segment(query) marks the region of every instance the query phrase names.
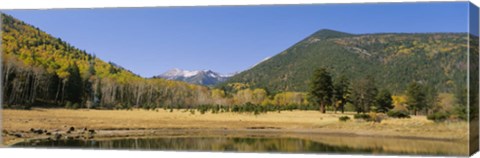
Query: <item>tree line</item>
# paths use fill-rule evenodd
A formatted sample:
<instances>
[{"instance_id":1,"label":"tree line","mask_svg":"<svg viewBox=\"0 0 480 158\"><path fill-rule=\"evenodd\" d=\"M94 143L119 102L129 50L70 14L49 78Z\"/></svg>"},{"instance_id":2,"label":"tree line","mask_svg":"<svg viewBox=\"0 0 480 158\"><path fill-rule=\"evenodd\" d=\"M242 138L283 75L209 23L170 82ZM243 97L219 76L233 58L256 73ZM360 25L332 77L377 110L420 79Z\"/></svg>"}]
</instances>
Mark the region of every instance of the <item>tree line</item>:
<instances>
[{"instance_id":1,"label":"tree line","mask_svg":"<svg viewBox=\"0 0 480 158\"><path fill-rule=\"evenodd\" d=\"M363 113L371 111L386 112L393 108L392 94L387 89L383 89L379 91L375 84L374 79L370 76L356 82L352 85L348 79L344 76L339 77L334 80L327 68L318 68L313 74L311 81L311 87L309 93L313 103L320 105L320 111L325 114L326 110L326 106L331 106L335 111L339 110L344 114L345 105L349 103L353 104L357 113Z\"/></svg>"},{"instance_id":2,"label":"tree line","mask_svg":"<svg viewBox=\"0 0 480 158\"><path fill-rule=\"evenodd\" d=\"M340 110L343 114L345 105L349 103L353 105L357 113L376 112L387 113L395 108L390 90L383 88L377 88L374 77L367 75L365 78L351 82L346 77L342 75L334 79L327 68L321 67L323 68L316 69L311 80L309 95L313 104L319 105L319 109L322 113L326 113L326 107L330 107L335 111ZM454 109L449 111L439 105L439 94L437 90L427 84L416 81L412 81L406 88L404 94L406 97L405 105L400 105L405 107L413 115L421 114L428 115L434 119L438 116L443 117L454 115L466 121L467 109L467 94L466 87L458 86L455 95L455 102Z\"/></svg>"}]
</instances>

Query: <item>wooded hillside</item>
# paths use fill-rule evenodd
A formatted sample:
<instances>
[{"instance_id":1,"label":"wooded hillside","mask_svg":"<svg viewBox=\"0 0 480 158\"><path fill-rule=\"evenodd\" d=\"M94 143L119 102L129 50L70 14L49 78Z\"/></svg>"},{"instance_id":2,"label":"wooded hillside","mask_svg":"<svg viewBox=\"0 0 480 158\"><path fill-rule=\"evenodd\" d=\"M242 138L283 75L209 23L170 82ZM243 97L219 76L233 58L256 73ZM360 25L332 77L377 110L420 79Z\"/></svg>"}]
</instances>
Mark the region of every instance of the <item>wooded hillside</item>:
<instances>
[{"instance_id":1,"label":"wooded hillside","mask_svg":"<svg viewBox=\"0 0 480 158\"><path fill-rule=\"evenodd\" d=\"M8 106L29 106L33 105L44 106L58 106L93 107L97 106L106 107L144 105L164 105L173 106L179 104L190 104L194 105L202 103L203 95L208 95L208 88L180 82L161 79L145 79L111 62L106 62L83 50L74 47L59 38L55 38L33 26L29 25L6 14L2 14L2 62L3 92L4 104Z\"/></svg>"},{"instance_id":2,"label":"wooded hillside","mask_svg":"<svg viewBox=\"0 0 480 158\"><path fill-rule=\"evenodd\" d=\"M284 51L246 71L234 76L225 83L217 86L221 87L227 84L236 82L249 84L253 87L267 88L271 91L307 91L310 79L314 70L320 67L328 67L334 76L344 75L354 83L367 76L373 76L379 87L385 88L397 93L403 93L410 82L422 82L443 92L453 92L456 85L466 85L467 67L468 34L458 33L430 33L408 34L404 33L398 34L351 34L330 30L320 30Z\"/></svg>"}]
</instances>

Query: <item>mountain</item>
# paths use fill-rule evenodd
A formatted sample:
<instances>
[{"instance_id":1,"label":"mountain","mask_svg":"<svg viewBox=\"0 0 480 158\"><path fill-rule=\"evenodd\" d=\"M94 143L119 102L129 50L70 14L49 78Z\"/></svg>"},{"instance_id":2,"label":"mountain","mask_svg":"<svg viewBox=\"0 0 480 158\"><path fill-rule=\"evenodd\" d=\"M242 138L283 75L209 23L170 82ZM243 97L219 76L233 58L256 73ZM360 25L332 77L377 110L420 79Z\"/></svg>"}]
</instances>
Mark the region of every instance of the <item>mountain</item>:
<instances>
[{"instance_id":1,"label":"mountain","mask_svg":"<svg viewBox=\"0 0 480 158\"><path fill-rule=\"evenodd\" d=\"M413 81L424 82L442 92L452 91L456 85L466 85L467 65L468 34L464 33L389 33L367 34L353 34L332 30L324 29L316 32L300 41L284 51L232 77L227 81L216 87L223 87L230 83L245 83L254 88L266 88L271 91L308 91L309 83L313 71L320 67L327 67L335 78L343 75L349 78L354 84L357 80L370 76L374 77L378 87L388 89L394 92L403 92L407 85Z\"/></svg>"},{"instance_id":2,"label":"mountain","mask_svg":"<svg viewBox=\"0 0 480 158\"><path fill-rule=\"evenodd\" d=\"M143 78L124 68L112 62L105 61L76 47L61 39L53 36L33 26L11 16L2 13L0 18L2 22L1 28L2 68L1 74L3 78L2 89L2 106L8 108L27 108L33 106L43 107L92 108L129 108L133 106L142 106L146 108L166 106L178 106L205 104L209 91L208 87L181 82L162 79L149 79Z\"/></svg>"},{"instance_id":3,"label":"mountain","mask_svg":"<svg viewBox=\"0 0 480 158\"><path fill-rule=\"evenodd\" d=\"M214 72L210 70L203 70L191 71L175 68L173 69L168 71L158 76L153 77L156 78L162 78L170 80L175 80L182 81L194 84L209 86L215 85L215 84L226 81L230 76L231 75L222 75L218 73Z\"/></svg>"}]
</instances>

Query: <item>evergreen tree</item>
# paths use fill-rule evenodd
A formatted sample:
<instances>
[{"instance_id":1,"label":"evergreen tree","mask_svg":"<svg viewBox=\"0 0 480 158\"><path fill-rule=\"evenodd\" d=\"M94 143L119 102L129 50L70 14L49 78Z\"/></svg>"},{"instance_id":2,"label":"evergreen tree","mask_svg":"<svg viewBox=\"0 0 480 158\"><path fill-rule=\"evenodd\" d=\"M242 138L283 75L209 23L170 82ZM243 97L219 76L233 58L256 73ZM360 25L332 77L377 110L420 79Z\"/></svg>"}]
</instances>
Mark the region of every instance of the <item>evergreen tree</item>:
<instances>
[{"instance_id":1,"label":"evergreen tree","mask_svg":"<svg viewBox=\"0 0 480 158\"><path fill-rule=\"evenodd\" d=\"M320 109L322 113L326 113L325 106L331 104L331 103L333 95L333 89L332 78L330 74L327 70L326 68L320 68L316 70L315 71L313 77L311 81L311 85L310 94L312 98L313 102L320 105Z\"/></svg>"},{"instance_id":2,"label":"evergreen tree","mask_svg":"<svg viewBox=\"0 0 480 158\"><path fill-rule=\"evenodd\" d=\"M66 82L65 89L65 99L73 103L80 103L82 102L83 84L79 69L76 63L74 63L70 65L67 70L69 73L70 74Z\"/></svg>"},{"instance_id":3,"label":"evergreen tree","mask_svg":"<svg viewBox=\"0 0 480 158\"><path fill-rule=\"evenodd\" d=\"M377 94L376 99L376 107L377 112L380 112L385 113L392 109L393 109L393 101L391 93L388 90L384 89Z\"/></svg>"},{"instance_id":4,"label":"evergreen tree","mask_svg":"<svg viewBox=\"0 0 480 158\"><path fill-rule=\"evenodd\" d=\"M334 83L334 101L336 106L335 109L335 113L339 108L343 114L344 112L344 107L345 105L348 101L350 93L350 89L349 88L350 84L348 78L347 80L346 76L343 75L337 79Z\"/></svg>"},{"instance_id":5,"label":"evergreen tree","mask_svg":"<svg viewBox=\"0 0 480 158\"><path fill-rule=\"evenodd\" d=\"M352 89L353 89L351 100L354 105L357 112L358 113L364 113L370 111L371 107L376 105L375 101L378 91L375 85L375 81L373 77L369 76L364 77L366 78L360 80L355 84L354 84Z\"/></svg>"},{"instance_id":6,"label":"evergreen tree","mask_svg":"<svg viewBox=\"0 0 480 158\"><path fill-rule=\"evenodd\" d=\"M425 90L423 86L416 82L412 82L407 88L406 92L407 96L407 100L406 102L410 110L413 110L415 116L416 115L419 110L423 110L427 103L427 100Z\"/></svg>"},{"instance_id":7,"label":"evergreen tree","mask_svg":"<svg viewBox=\"0 0 480 158\"><path fill-rule=\"evenodd\" d=\"M457 86L456 91L454 95L455 97L455 101L456 105L455 108L455 112L461 119L466 120L467 120L468 99L467 94L467 87Z\"/></svg>"},{"instance_id":8,"label":"evergreen tree","mask_svg":"<svg viewBox=\"0 0 480 158\"><path fill-rule=\"evenodd\" d=\"M424 107L425 113L427 115L429 114L429 110L435 108L433 107L438 107L438 105L440 101L438 96L438 92L437 89L432 86L428 86L428 85L425 87L426 103Z\"/></svg>"},{"instance_id":9,"label":"evergreen tree","mask_svg":"<svg viewBox=\"0 0 480 158\"><path fill-rule=\"evenodd\" d=\"M93 108L99 107L99 105L101 101L102 97L102 93L101 89L102 85L101 79L97 79L97 82L94 96L93 103Z\"/></svg>"},{"instance_id":10,"label":"evergreen tree","mask_svg":"<svg viewBox=\"0 0 480 158\"><path fill-rule=\"evenodd\" d=\"M53 73L50 78L49 82L51 82L47 85L49 85L48 90L48 94L47 94L49 99L53 100L54 102L58 102L59 100L59 94L61 87L61 81L57 74L55 73Z\"/></svg>"},{"instance_id":11,"label":"evergreen tree","mask_svg":"<svg viewBox=\"0 0 480 158\"><path fill-rule=\"evenodd\" d=\"M83 82L84 87L83 88L83 101L87 102L85 104L86 108L91 108L92 106L94 97L93 96L94 94L92 82L88 79L90 78L86 78Z\"/></svg>"},{"instance_id":12,"label":"evergreen tree","mask_svg":"<svg viewBox=\"0 0 480 158\"><path fill-rule=\"evenodd\" d=\"M86 101L85 107L90 108L93 106L94 102L94 93L93 84L94 80L93 79L96 74L96 72L94 66L94 60L89 54L88 57L87 55L89 67L86 76L84 80L84 101Z\"/></svg>"}]
</instances>

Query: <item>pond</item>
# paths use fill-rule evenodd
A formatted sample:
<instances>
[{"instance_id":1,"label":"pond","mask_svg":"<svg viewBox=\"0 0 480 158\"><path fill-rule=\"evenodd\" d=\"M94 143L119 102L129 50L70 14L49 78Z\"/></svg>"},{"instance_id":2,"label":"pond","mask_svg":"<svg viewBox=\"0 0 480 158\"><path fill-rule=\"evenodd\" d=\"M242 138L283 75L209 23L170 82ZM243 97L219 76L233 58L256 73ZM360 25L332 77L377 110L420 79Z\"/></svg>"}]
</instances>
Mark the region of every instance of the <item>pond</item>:
<instances>
[{"instance_id":1,"label":"pond","mask_svg":"<svg viewBox=\"0 0 480 158\"><path fill-rule=\"evenodd\" d=\"M299 138L269 137L172 137L158 137L156 138L129 138L115 139L93 140L62 140L58 141L48 140L31 140L15 144L13 147L36 147L59 148L73 148L96 149L117 149L140 150L161 150L166 151L170 150L183 151L210 151L233 152L269 152L292 153L326 153L349 154L374 154L378 155L393 154L436 155L464 155L462 151L455 151L459 147L455 143L441 142L425 142L425 140L420 140L416 143L417 140L405 140L409 144L402 144L402 141L388 140L390 142L382 143L365 141L362 137L359 144L355 139L349 139L351 143L340 143L344 140L339 139L339 143L328 144L317 141ZM395 144L399 146L401 150L391 150L396 148L389 144ZM370 144L361 145L361 142ZM452 148L444 150L450 146ZM404 147L401 145L409 145Z\"/></svg>"}]
</instances>

